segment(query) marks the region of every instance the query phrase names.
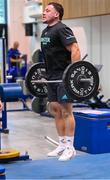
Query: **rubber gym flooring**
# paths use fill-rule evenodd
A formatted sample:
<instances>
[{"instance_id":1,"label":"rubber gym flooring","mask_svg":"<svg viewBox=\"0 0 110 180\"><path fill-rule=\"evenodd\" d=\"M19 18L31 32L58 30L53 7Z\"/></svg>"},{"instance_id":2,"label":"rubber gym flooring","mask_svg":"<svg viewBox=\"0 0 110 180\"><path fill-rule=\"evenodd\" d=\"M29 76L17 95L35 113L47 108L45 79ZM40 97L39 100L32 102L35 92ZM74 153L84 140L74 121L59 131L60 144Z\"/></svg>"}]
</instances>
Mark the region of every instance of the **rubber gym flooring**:
<instances>
[{"instance_id":1,"label":"rubber gym flooring","mask_svg":"<svg viewBox=\"0 0 110 180\"><path fill-rule=\"evenodd\" d=\"M16 111L12 112L8 112L8 122L9 134L2 134L1 139L1 149L15 149L19 151L23 154L28 151L29 157L30 155L30 160L22 161L18 161L5 164L1 164L5 167L6 175L6 179L110 179L110 169L109 171L110 163L110 153L101 154L93 155L77 151L77 156L71 160L66 162L60 162L55 158L47 158L46 154L55 148L55 146L47 142L44 137L48 136L52 138L57 141L57 135L55 127L53 118L43 117L30 111ZM22 104L16 102L13 103L8 103L8 107L12 109L16 107L22 107Z\"/></svg>"},{"instance_id":2,"label":"rubber gym flooring","mask_svg":"<svg viewBox=\"0 0 110 180\"><path fill-rule=\"evenodd\" d=\"M87 155L82 154L84 155L79 155L70 161L66 162L60 162L56 159L35 160L34 161L24 162L19 162L12 164L5 165L7 179L110 179L110 169L109 171L110 163L110 154L95 155L85 154Z\"/></svg>"}]
</instances>

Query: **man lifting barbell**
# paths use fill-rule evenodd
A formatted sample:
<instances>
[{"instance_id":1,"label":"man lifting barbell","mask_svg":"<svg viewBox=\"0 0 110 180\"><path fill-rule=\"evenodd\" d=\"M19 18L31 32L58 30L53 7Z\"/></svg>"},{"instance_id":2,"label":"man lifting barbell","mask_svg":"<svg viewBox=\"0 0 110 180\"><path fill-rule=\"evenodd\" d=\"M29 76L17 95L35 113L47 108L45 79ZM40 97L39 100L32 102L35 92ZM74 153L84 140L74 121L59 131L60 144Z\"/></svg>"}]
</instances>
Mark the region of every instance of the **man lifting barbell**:
<instances>
[{"instance_id":1,"label":"man lifting barbell","mask_svg":"<svg viewBox=\"0 0 110 180\"><path fill-rule=\"evenodd\" d=\"M64 11L63 7L60 4L52 2L48 4L43 13L43 23L47 23L48 25L44 30L42 33L41 40L41 48L43 53L46 66L47 74L47 79L50 80L57 80L62 79L62 76L65 69L70 63L75 61L80 60L80 51L75 37L73 33L70 29L70 28L65 25L61 22L63 15ZM60 155L59 160L61 161L65 161L71 159L76 153L76 152L73 146L75 123L75 121L73 116L72 107L72 102L71 98L68 97L65 91L65 89L62 83L56 83L52 84L48 84L47 88L48 90L48 99L51 103L51 106L53 114L55 118L56 126L59 137L59 145L56 149L49 153L48 152L48 156L56 156Z\"/></svg>"},{"instance_id":2,"label":"man lifting barbell","mask_svg":"<svg viewBox=\"0 0 110 180\"><path fill-rule=\"evenodd\" d=\"M31 93L35 96L44 96L48 95L48 99L50 103L52 112L55 119L56 124L56 128L59 136L59 144L57 148L48 154L48 156L59 156L60 154L59 161L65 161L70 159L77 154L74 147L74 141L75 121L72 110L72 103L75 98L79 99L90 98L95 92L97 90L99 81L97 71L94 66L89 63L84 61L80 61L80 52L77 41L73 33L70 28L65 25L61 22L63 15L63 7L59 4L54 2L50 2L46 7L43 14L43 22L49 24L42 33L41 38L41 47L45 63L45 64L41 63L33 65L30 69L26 77L26 84Z\"/></svg>"}]
</instances>

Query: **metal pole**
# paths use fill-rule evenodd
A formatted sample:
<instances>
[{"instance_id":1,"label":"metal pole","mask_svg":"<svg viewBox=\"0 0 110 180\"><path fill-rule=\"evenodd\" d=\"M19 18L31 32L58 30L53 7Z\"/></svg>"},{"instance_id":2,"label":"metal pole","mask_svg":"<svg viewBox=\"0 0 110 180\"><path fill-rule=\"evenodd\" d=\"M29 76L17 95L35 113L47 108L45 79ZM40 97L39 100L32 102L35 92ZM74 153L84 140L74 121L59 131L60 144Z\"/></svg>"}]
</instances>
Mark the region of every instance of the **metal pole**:
<instances>
[{"instance_id":1,"label":"metal pole","mask_svg":"<svg viewBox=\"0 0 110 180\"><path fill-rule=\"evenodd\" d=\"M60 80L48 80L50 81L44 80L31 80L31 83L43 84L44 83L62 83L64 81ZM90 82L92 80L89 78L83 78L79 79L79 82Z\"/></svg>"},{"instance_id":2,"label":"metal pole","mask_svg":"<svg viewBox=\"0 0 110 180\"><path fill-rule=\"evenodd\" d=\"M6 83L6 41L5 37L2 38L3 42L3 83Z\"/></svg>"},{"instance_id":3,"label":"metal pole","mask_svg":"<svg viewBox=\"0 0 110 180\"><path fill-rule=\"evenodd\" d=\"M1 149L1 130L0 132L0 151Z\"/></svg>"},{"instance_id":4,"label":"metal pole","mask_svg":"<svg viewBox=\"0 0 110 180\"><path fill-rule=\"evenodd\" d=\"M64 81L60 80L49 80L51 81L43 80L31 80L31 83L36 83L40 84L45 83L62 83Z\"/></svg>"}]
</instances>

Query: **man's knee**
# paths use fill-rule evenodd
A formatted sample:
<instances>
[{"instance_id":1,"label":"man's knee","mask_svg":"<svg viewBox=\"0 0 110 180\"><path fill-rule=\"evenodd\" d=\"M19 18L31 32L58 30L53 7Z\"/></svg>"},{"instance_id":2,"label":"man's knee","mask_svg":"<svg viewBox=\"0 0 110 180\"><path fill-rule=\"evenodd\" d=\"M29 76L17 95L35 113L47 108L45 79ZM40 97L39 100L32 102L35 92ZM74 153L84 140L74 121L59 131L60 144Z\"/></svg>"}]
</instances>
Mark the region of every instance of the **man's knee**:
<instances>
[{"instance_id":1,"label":"man's knee","mask_svg":"<svg viewBox=\"0 0 110 180\"><path fill-rule=\"evenodd\" d=\"M59 103L55 102L51 102L50 105L51 114L54 116L59 116L61 113L61 105L60 107Z\"/></svg>"},{"instance_id":2,"label":"man's knee","mask_svg":"<svg viewBox=\"0 0 110 180\"><path fill-rule=\"evenodd\" d=\"M69 111L65 110L62 110L62 116L65 120L66 119L71 115Z\"/></svg>"}]
</instances>

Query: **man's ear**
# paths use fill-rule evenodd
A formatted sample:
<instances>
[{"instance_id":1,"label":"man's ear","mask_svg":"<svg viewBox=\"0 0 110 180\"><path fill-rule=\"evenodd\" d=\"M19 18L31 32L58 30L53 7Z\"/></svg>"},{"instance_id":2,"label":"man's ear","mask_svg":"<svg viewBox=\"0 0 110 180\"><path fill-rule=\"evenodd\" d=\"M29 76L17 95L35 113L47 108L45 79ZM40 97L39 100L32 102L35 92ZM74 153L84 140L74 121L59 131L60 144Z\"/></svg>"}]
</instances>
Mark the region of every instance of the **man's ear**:
<instances>
[{"instance_id":1,"label":"man's ear","mask_svg":"<svg viewBox=\"0 0 110 180\"><path fill-rule=\"evenodd\" d=\"M55 14L55 17L59 17L59 13L57 11Z\"/></svg>"}]
</instances>

